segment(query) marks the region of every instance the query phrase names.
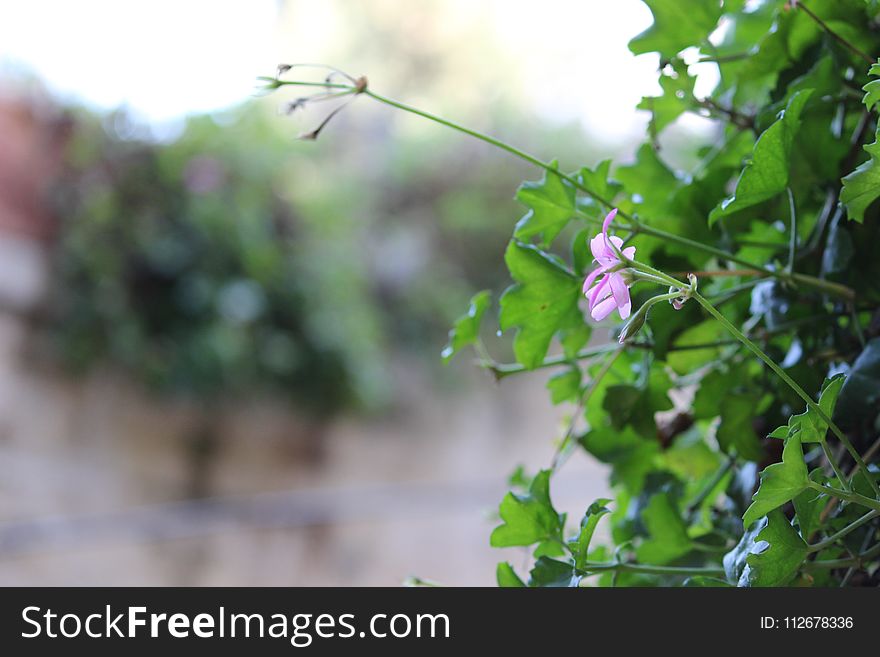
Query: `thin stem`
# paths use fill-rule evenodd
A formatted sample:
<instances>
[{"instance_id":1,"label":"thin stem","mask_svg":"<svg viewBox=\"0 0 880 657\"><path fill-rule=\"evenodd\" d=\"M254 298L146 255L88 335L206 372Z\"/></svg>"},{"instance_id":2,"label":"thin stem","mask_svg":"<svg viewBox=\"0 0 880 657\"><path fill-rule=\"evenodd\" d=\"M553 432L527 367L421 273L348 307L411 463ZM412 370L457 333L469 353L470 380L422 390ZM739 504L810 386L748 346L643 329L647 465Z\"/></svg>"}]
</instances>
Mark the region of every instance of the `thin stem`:
<instances>
[{"instance_id":1,"label":"thin stem","mask_svg":"<svg viewBox=\"0 0 880 657\"><path fill-rule=\"evenodd\" d=\"M831 546L839 540L868 522L874 518L880 516L880 509L876 509L868 512L842 529L823 540L809 546L809 552L818 552Z\"/></svg>"},{"instance_id":2,"label":"thin stem","mask_svg":"<svg viewBox=\"0 0 880 657\"><path fill-rule=\"evenodd\" d=\"M868 550L858 555L854 558L847 558L827 560L808 561L803 564L803 567L808 570L820 568L834 569L848 567L854 567L859 568L867 561L879 555L880 555L880 542Z\"/></svg>"},{"instance_id":3,"label":"thin stem","mask_svg":"<svg viewBox=\"0 0 880 657\"><path fill-rule=\"evenodd\" d=\"M858 314L853 303L850 312L850 314L853 330L863 350L866 345L866 340L859 321Z\"/></svg>"},{"instance_id":4,"label":"thin stem","mask_svg":"<svg viewBox=\"0 0 880 657\"><path fill-rule=\"evenodd\" d=\"M820 440L821 447L836 477L845 491L850 492L851 488L848 482L848 478L843 473L824 436Z\"/></svg>"},{"instance_id":5,"label":"thin stem","mask_svg":"<svg viewBox=\"0 0 880 657\"><path fill-rule=\"evenodd\" d=\"M565 365L613 351L619 350L625 347L648 350L654 349L655 344L648 342L625 342L623 346L617 343L610 343L593 348L584 350L570 357L563 355L554 356L547 358L531 370L519 363L500 363L482 356L478 363L482 368L490 370L497 380L523 372ZM740 343L736 340L718 340L709 342L678 345L671 345L666 348L666 352L692 351L717 348Z\"/></svg>"},{"instance_id":6,"label":"thin stem","mask_svg":"<svg viewBox=\"0 0 880 657\"><path fill-rule=\"evenodd\" d=\"M617 344L609 343L601 346L584 350L570 357L564 355L554 356L546 359L532 370L541 369L569 364L573 362L587 359L620 348ZM487 353L478 353L481 359L477 362L482 368L490 370L498 380L510 375L531 371L521 364L517 363L499 363L490 358ZM665 349L669 352L702 350L742 343L736 339L729 339L698 343L692 343L677 345L670 345ZM756 337L763 339L786 332L798 326L815 321L819 316L810 316L778 324L771 330L762 329L756 333ZM655 345L649 341L625 342L625 347L648 350L654 349ZM874 452L869 450L871 456L867 453L862 457L866 462L870 459ZM726 298L716 302L711 299L707 300L719 305L727 300ZM731 290L729 295L735 291Z\"/></svg>"},{"instance_id":7,"label":"thin stem","mask_svg":"<svg viewBox=\"0 0 880 657\"><path fill-rule=\"evenodd\" d=\"M610 203L584 187L579 181L536 157L503 141L417 108L389 98L367 89L364 94L378 101L390 106L421 117L465 134L490 144L540 168L559 176L577 188L587 193L596 200L610 209L612 207Z\"/></svg>"},{"instance_id":8,"label":"thin stem","mask_svg":"<svg viewBox=\"0 0 880 657\"><path fill-rule=\"evenodd\" d=\"M280 80L276 78L264 76L261 76L256 79L268 83L266 84L272 87L288 86L319 87L330 89L339 89L348 90L352 92L356 90L356 87L350 84L341 83L319 82L297 81Z\"/></svg>"},{"instance_id":9,"label":"thin stem","mask_svg":"<svg viewBox=\"0 0 880 657\"><path fill-rule=\"evenodd\" d=\"M832 30L829 26L805 5L799 1L795 6L802 10L830 36L852 52L860 57L870 65L875 63L875 60L856 46L846 39Z\"/></svg>"},{"instance_id":10,"label":"thin stem","mask_svg":"<svg viewBox=\"0 0 880 657\"><path fill-rule=\"evenodd\" d=\"M743 114L734 109L725 107L720 105L710 98L697 100L698 105L709 112L727 119L734 125L742 129L756 130L755 117Z\"/></svg>"},{"instance_id":11,"label":"thin stem","mask_svg":"<svg viewBox=\"0 0 880 657\"><path fill-rule=\"evenodd\" d=\"M753 279L724 290L715 297L709 299L714 305L719 306L729 301L734 298L739 294L743 292L751 289L761 281L758 279Z\"/></svg>"},{"instance_id":12,"label":"thin stem","mask_svg":"<svg viewBox=\"0 0 880 657\"><path fill-rule=\"evenodd\" d=\"M724 63L738 61L751 57L754 54L750 52L742 52L740 53L734 53L725 55L703 56L698 59L696 63Z\"/></svg>"},{"instance_id":13,"label":"thin stem","mask_svg":"<svg viewBox=\"0 0 880 657\"><path fill-rule=\"evenodd\" d=\"M568 364L574 361L583 360L607 353L622 350L621 344L610 343L583 350L570 357L563 355L548 358L531 370L519 363L500 363L489 360L481 360L480 365L493 373L498 380L517 373Z\"/></svg>"},{"instance_id":14,"label":"thin stem","mask_svg":"<svg viewBox=\"0 0 880 657\"><path fill-rule=\"evenodd\" d=\"M651 236L666 241L676 242L683 245L709 254L771 277L804 284L832 295L851 300L855 299L855 292L849 287L800 273L780 271L758 265L721 249L688 238L682 237L642 223L638 222L631 227L635 232ZM577 209L576 214L582 218L597 224L601 224L600 220ZM617 215L629 221L635 221L627 214L619 210Z\"/></svg>"},{"instance_id":15,"label":"thin stem","mask_svg":"<svg viewBox=\"0 0 880 657\"><path fill-rule=\"evenodd\" d=\"M788 259L787 270L789 273L792 271L794 264L797 239L797 227L795 202L793 193L790 187L786 187L787 194L789 202L790 216L790 232L789 255Z\"/></svg>"},{"instance_id":16,"label":"thin stem","mask_svg":"<svg viewBox=\"0 0 880 657\"><path fill-rule=\"evenodd\" d=\"M462 133L489 144L537 167L554 174L610 210L613 206L610 199L606 199L587 187L575 177L565 173L548 163L508 143L439 116L379 94L366 87L350 85L350 89L389 106L421 117ZM832 295L852 300L856 296L851 288L804 274L792 274L781 272L746 261L720 249L643 224L630 214L619 209L618 216L629 223L629 228L635 233L640 233L667 241L671 241L762 272L766 275L799 283L825 292ZM325 86L329 88L345 88L347 85L297 82L279 80L272 78L263 78L278 86L288 85ZM576 209L575 215L600 223L594 218Z\"/></svg>"},{"instance_id":17,"label":"thin stem","mask_svg":"<svg viewBox=\"0 0 880 657\"><path fill-rule=\"evenodd\" d=\"M876 511L880 511L880 501L872 499L855 492L849 492L843 491L811 481L810 480L809 487L837 498L869 508Z\"/></svg>"},{"instance_id":18,"label":"thin stem","mask_svg":"<svg viewBox=\"0 0 880 657\"><path fill-rule=\"evenodd\" d=\"M699 278L714 277L765 276L764 272L754 269L732 269L730 270L709 270L686 272L672 272L671 276L685 276L690 272Z\"/></svg>"},{"instance_id":19,"label":"thin stem","mask_svg":"<svg viewBox=\"0 0 880 657\"><path fill-rule=\"evenodd\" d=\"M842 588L847 586L850 580L857 570L855 565L849 568L840 582L840 587ZM865 552L873 539L873 532L866 532L865 536L862 542L859 552ZM854 554L850 551L854 558L859 555Z\"/></svg>"},{"instance_id":20,"label":"thin stem","mask_svg":"<svg viewBox=\"0 0 880 657\"><path fill-rule=\"evenodd\" d=\"M753 342L719 312L716 308L697 292L693 291L691 296L711 315L761 360L780 378L820 417L843 444L855 461L877 496L880 497L880 488L869 473L866 464L844 432L840 429L817 403L790 376Z\"/></svg>"},{"instance_id":21,"label":"thin stem","mask_svg":"<svg viewBox=\"0 0 880 657\"><path fill-rule=\"evenodd\" d=\"M880 450L880 436L862 455L862 459L866 462L872 460L877 451ZM820 523L823 525L831 513L836 503L834 499L830 499L820 514ZM848 473L848 478L851 478L855 472L857 466L853 466Z\"/></svg>"},{"instance_id":22,"label":"thin stem","mask_svg":"<svg viewBox=\"0 0 880 657\"><path fill-rule=\"evenodd\" d=\"M581 397L572 418L565 435L554 454L551 466L551 471L556 472L558 468L560 457L570 441L573 435L576 422L580 414L584 409L600 383L623 352L622 346L618 345L618 349L607 357L601 368L593 378L589 387Z\"/></svg>"},{"instance_id":23,"label":"thin stem","mask_svg":"<svg viewBox=\"0 0 880 657\"><path fill-rule=\"evenodd\" d=\"M722 465L716 472L712 478L696 497L688 506L686 511L689 515L700 506L735 465L736 458L731 456Z\"/></svg>"},{"instance_id":24,"label":"thin stem","mask_svg":"<svg viewBox=\"0 0 880 657\"><path fill-rule=\"evenodd\" d=\"M682 567L620 562L587 562L580 573L587 575L609 571L641 573L646 574L690 576L694 575L711 576L725 576L724 568L718 567Z\"/></svg>"}]
</instances>

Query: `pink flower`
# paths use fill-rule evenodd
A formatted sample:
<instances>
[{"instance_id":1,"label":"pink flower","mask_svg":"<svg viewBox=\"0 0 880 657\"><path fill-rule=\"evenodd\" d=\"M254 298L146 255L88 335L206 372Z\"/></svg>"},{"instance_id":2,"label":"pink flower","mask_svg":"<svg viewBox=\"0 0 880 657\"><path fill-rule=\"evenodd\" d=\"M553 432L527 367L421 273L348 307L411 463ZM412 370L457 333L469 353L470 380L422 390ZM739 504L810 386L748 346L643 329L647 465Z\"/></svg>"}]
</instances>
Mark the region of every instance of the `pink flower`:
<instances>
[{"instance_id":1,"label":"pink flower","mask_svg":"<svg viewBox=\"0 0 880 657\"><path fill-rule=\"evenodd\" d=\"M591 252L599 266L586 277L583 287L583 292L588 299L591 316L597 321L604 320L616 307L621 318L625 320L631 315L631 300L627 282L620 270L622 264L611 244L620 250L624 240L615 236L607 236L608 229L617 212L616 208L610 211L604 220L601 233L596 235L590 242ZM631 246L624 249L621 252L626 259L633 259L636 248ZM601 274L602 278L594 285L592 285Z\"/></svg>"}]
</instances>

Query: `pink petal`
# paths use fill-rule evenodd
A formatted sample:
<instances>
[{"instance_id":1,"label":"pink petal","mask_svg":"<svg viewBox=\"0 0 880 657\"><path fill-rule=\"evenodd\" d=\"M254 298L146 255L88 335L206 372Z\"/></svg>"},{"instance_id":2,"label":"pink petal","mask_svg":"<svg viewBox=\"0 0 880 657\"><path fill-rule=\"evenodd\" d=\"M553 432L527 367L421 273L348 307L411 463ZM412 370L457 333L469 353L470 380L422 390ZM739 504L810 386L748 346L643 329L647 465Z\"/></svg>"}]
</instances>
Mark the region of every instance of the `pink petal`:
<instances>
[{"instance_id":1,"label":"pink petal","mask_svg":"<svg viewBox=\"0 0 880 657\"><path fill-rule=\"evenodd\" d=\"M621 251L625 258L630 260L634 259L635 255L636 247L631 246L626 248Z\"/></svg>"},{"instance_id":2,"label":"pink petal","mask_svg":"<svg viewBox=\"0 0 880 657\"><path fill-rule=\"evenodd\" d=\"M601 274L605 272L605 267L598 267L589 273L584 282L582 290L585 295L586 295L589 289L597 277Z\"/></svg>"},{"instance_id":3,"label":"pink petal","mask_svg":"<svg viewBox=\"0 0 880 657\"><path fill-rule=\"evenodd\" d=\"M591 308L591 315L595 321L600 321L604 319L613 312L616 306L613 296L609 296Z\"/></svg>"},{"instance_id":4,"label":"pink petal","mask_svg":"<svg viewBox=\"0 0 880 657\"><path fill-rule=\"evenodd\" d=\"M590 244L590 249L593 256L597 261L600 261L607 258L607 250L603 235L599 234L591 239Z\"/></svg>"},{"instance_id":5,"label":"pink petal","mask_svg":"<svg viewBox=\"0 0 880 657\"><path fill-rule=\"evenodd\" d=\"M614 252L609 243L609 239L607 233L609 227L617 212L616 208L610 211L603 222L602 230L602 234L605 244L606 252L613 255Z\"/></svg>"},{"instance_id":6,"label":"pink petal","mask_svg":"<svg viewBox=\"0 0 880 657\"><path fill-rule=\"evenodd\" d=\"M609 282L613 297L616 305L620 311L621 319L625 319L629 316L631 309L631 301L628 289L622 277L618 273L613 273L608 275Z\"/></svg>"},{"instance_id":7,"label":"pink petal","mask_svg":"<svg viewBox=\"0 0 880 657\"><path fill-rule=\"evenodd\" d=\"M611 295L611 292L608 288L608 278L606 275L592 290L589 297L589 304L591 308L600 300L605 298Z\"/></svg>"},{"instance_id":8,"label":"pink petal","mask_svg":"<svg viewBox=\"0 0 880 657\"><path fill-rule=\"evenodd\" d=\"M603 222L602 229L602 234L607 234L608 229L611 223L615 217L617 213L617 208L614 208L608 213Z\"/></svg>"}]
</instances>

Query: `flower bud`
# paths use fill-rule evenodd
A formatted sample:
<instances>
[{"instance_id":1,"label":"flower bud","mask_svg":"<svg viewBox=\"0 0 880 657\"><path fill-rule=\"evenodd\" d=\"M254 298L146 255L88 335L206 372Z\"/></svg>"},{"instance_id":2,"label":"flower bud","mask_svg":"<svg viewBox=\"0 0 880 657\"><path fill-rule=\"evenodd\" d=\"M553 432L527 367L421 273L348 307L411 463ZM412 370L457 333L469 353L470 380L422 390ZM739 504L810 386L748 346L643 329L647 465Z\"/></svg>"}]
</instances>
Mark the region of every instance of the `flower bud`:
<instances>
[{"instance_id":1,"label":"flower bud","mask_svg":"<svg viewBox=\"0 0 880 657\"><path fill-rule=\"evenodd\" d=\"M627 340L635 335L643 326L647 318L650 307L662 299L662 295L650 299L643 304L629 319L621 331L619 338L619 343L623 344Z\"/></svg>"},{"instance_id":2,"label":"flower bud","mask_svg":"<svg viewBox=\"0 0 880 657\"><path fill-rule=\"evenodd\" d=\"M621 345L627 340L635 335L642 327L646 321L647 315L648 304L645 304L634 314L629 319L622 329L618 340Z\"/></svg>"},{"instance_id":3,"label":"flower bud","mask_svg":"<svg viewBox=\"0 0 880 657\"><path fill-rule=\"evenodd\" d=\"M661 294L647 300L629 319L621 331L618 342L622 344L627 340L634 336L643 326L646 322L649 310L654 305L665 300L669 300L670 294Z\"/></svg>"}]
</instances>

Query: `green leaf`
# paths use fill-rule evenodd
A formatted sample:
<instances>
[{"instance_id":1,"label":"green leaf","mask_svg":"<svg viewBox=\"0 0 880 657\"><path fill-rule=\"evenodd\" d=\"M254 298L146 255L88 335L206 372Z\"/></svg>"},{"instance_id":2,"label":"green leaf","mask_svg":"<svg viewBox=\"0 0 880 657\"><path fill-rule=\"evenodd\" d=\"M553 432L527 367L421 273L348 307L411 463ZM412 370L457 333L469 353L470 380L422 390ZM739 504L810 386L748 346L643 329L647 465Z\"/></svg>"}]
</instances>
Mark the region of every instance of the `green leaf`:
<instances>
[{"instance_id":1,"label":"green leaf","mask_svg":"<svg viewBox=\"0 0 880 657\"><path fill-rule=\"evenodd\" d=\"M670 497L667 493L660 493L653 496L642 512L642 517L650 537L637 548L636 553L638 560L646 563L663 564L668 563L688 553L693 546L687 533L687 529L678 510Z\"/></svg>"},{"instance_id":2,"label":"green leaf","mask_svg":"<svg viewBox=\"0 0 880 657\"><path fill-rule=\"evenodd\" d=\"M762 531L766 525L766 518L762 518L760 522L756 523L753 527L747 528L734 548L724 555L722 561L726 577L728 582L734 585L738 583L747 564L747 558L755 544L755 538Z\"/></svg>"},{"instance_id":3,"label":"green leaf","mask_svg":"<svg viewBox=\"0 0 880 657\"><path fill-rule=\"evenodd\" d=\"M742 394L754 389L755 384L750 377L747 365L734 363L723 363L702 376L692 406L692 412L695 419L710 419L721 415L721 402L728 394Z\"/></svg>"},{"instance_id":4,"label":"green leaf","mask_svg":"<svg viewBox=\"0 0 880 657\"><path fill-rule=\"evenodd\" d=\"M866 93L863 99L863 102L869 110L880 100L880 80L874 80L861 87ZM872 71L877 68L876 64L872 67Z\"/></svg>"},{"instance_id":5,"label":"green leaf","mask_svg":"<svg viewBox=\"0 0 880 657\"><path fill-rule=\"evenodd\" d=\"M721 421L717 428L716 435L719 445L726 453L736 452L738 456L751 461L760 461L764 456L764 451L752 426L752 422L761 399L757 393L729 393L719 398Z\"/></svg>"},{"instance_id":6,"label":"green leaf","mask_svg":"<svg viewBox=\"0 0 880 657\"><path fill-rule=\"evenodd\" d=\"M855 251L850 233L840 221L835 221L830 228L825 248L823 252L821 270L823 277L828 275L846 271L849 266Z\"/></svg>"},{"instance_id":7,"label":"green leaf","mask_svg":"<svg viewBox=\"0 0 880 657\"><path fill-rule=\"evenodd\" d=\"M785 249L789 241L788 231L782 229L785 227L777 224L770 224L763 220L752 221L748 231L741 235L741 239L753 242L737 250L736 256L750 262L770 261L774 254Z\"/></svg>"},{"instance_id":8,"label":"green leaf","mask_svg":"<svg viewBox=\"0 0 880 657\"><path fill-rule=\"evenodd\" d=\"M568 587L576 584L577 581L571 564L542 556L536 560L534 566L530 572L529 587Z\"/></svg>"},{"instance_id":9,"label":"green leaf","mask_svg":"<svg viewBox=\"0 0 880 657\"><path fill-rule=\"evenodd\" d=\"M651 365L647 376L643 376L645 364L638 353L621 353L617 356L610 356L616 359L614 365L595 387L587 402L586 418L593 429L610 424L617 429L629 426L642 436L655 436L657 430L655 412L668 410L673 407L668 395L673 384L662 362L656 361ZM622 380L627 381L632 379L635 372L640 372L636 383L616 383ZM598 363L589 371L595 377L603 365Z\"/></svg>"},{"instance_id":10,"label":"green leaf","mask_svg":"<svg viewBox=\"0 0 880 657\"><path fill-rule=\"evenodd\" d=\"M644 396L644 390L629 384L615 384L607 387L603 402L603 407L607 412L612 425L616 429L620 429L627 425L632 423L633 417L639 412Z\"/></svg>"},{"instance_id":11,"label":"green leaf","mask_svg":"<svg viewBox=\"0 0 880 657\"><path fill-rule=\"evenodd\" d=\"M812 488L808 488L799 494L792 500L796 513L796 518L802 539L807 540L822 526L821 515L826 505L828 499L827 495ZM825 483L825 478L820 468L810 473L810 479L819 483Z\"/></svg>"},{"instance_id":12,"label":"green leaf","mask_svg":"<svg viewBox=\"0 0 880 657\"><path fill-rule=\"evenodd\" d=\"M723 11L719 2L683 2L679 0L644 0L654 17L653 25L630 41L629 48L636 55L656 51L663 57L670 59L684 49L703 42L714 29Z\"/></svg>"},{"instance_id":13,"label":"green leaf","mask_svg":"<svg viewBox=\"0 0 880 657\"><path fill-rule=\"evenodd\" d=\"M514 352L518 361L530 370L537 367L543 360L553 336L560 327L570 325L580 314L577 304L580 292L580 281L555 257L545 253L533 246L511 241L505 254L505 261L516 284L507 289L500 299L500 324L502 330L519 327L514 343Z\"/></svg>"},{"instance_id":14,"label":"green leaf","mask_svg":"<svg viewBox=\"0 0 880 657\"><path fill-rule=\"evenodd\" d=\"M561 328L558 334L559 341L562 346L564 355L568 358L574 358L578 352L589 340L593 331L590 326L584 322L583 317L578 313L572 313L571 317L572 319L569 326Z\"/></svg>"},{"instance_id":15,"label":"green leaf","mask_svg":"<svg viewBox=\"0 0 880 657\"><path fill-rule=\"evenodd\" d=\"M660 366L651 369L646 382L640 385L622 384L606 385L601 407L606 411L613 427L618 430L630 424L640 435L654 435L657 429L654 413L671 409L673 405L668 396L668 392L672 385L668 375Z\"/></svg>"},{"instance_id":16,"label":"green leaf","mask_svg":"<svg viewBox=\"0 0 880 657\"><path fill-rule=\"evenodd\" d=\"M652 97L643 97L636 109L651 111L651 119L650 128L652 135L656 136L667 126L673 122L682 114L695 106L696 102L693 93L695 82L695 78L689 75L687 66L681 59L676 59L670 65L671 71L660 76L659 82L663 92L662 96Z\"/></svg>"},{"instance_id":17,"label":"green leaf","mask_svg":"<svg viewBox=\"0 0 880 657\"><path fill-rule=\"evenodd\" d=\"M866 93L863 99L863 102L866 106L868 110L871 110L877 102L880 102L880 80L874 80L861 87ZM879 62L872 65L868 72L869 75L880 76L880 62Z\"/></svg>"},{"instance_id":18,"label":"green leaf","mask_svg":"<svg viewBox=\"0 0 880 657\"><path fill-rule=\"evenodd\" d=\"M546 386L550 392L552 404L556 405L566 401L573 400L577 398L580 391L581 375L580 371L575 365L548 379Z\"/></svg>"},{"instance_id":19,"label":"green leaf","mask_svg":"<svg viewBox=\"0 0 880 657\"><path fill-rule=\"evenodd\" d=\"M777 428L768 437L784 439L797 433L800 443L816 443L824 439L828 429L828 425L814 409L808 408L804 413L791 416L787 426ZM837 400L846 380L841 374L831 379L826 379L823 384L818 403L819 407L829 418L833 417Z\"/></svg>"},{"instance_id":20,"label":"green leaf","mask_svg":"<svg viewBox=\"0 0 880 657\"><path fill-rule=\"evenodd\" d=\"M606 498L602 498L597 500L589 507L580 524L580 530L577 537L569 541L569 546L573 556L576 568L584 571L588 557L591 540L600 519L611 511L606 506L611 500Z\"/></svg>"},{"instance_id":21,"label":"green leaf","mask_svg":"<svg viewBox=\"0 0 880 657\"><path fill-rule=\"evenodd\" d=\"M676 437L672 445L666 448L662 454L664 466L684 481L694 485L701 484L717 471L721 460L720 456L716 450L709 447L704 440L702 431L695 426Z\"/></svg>"},{"instance_id":22,"label":"green leaf","mask_svg":"<svg viewBox=\"0 0 880 657\"><path fill-rule=\"evenodd\" d=\"M548 246L571 219L575 211L575 188L556 173L546 171L541 181L529 181L522 183L517 192L516 198L530 209L527 214L517 223L514 234L515 239L524 240L537 235L541 235L543 244ZM554 169L558 169L558 164L555 160L550 164Z\"/></svg>"},{"instance_id":23,"label":"green leaf","mask_svg":"<svg viewBox=\"0 0 880 657\"><path fill-rule=\"evenodd\" d=\"M743 516L743 523L746 528L756 520L785 503L791 500L809 486L809 480L801 446L800 436L796 433L789 437L783 450L782 462L771 465L764 469L761 474L761 482L751 504Z\"/></svg>"},{"instance_id":24,"label":"green leaf","mask_svg":"<svg viewBox=\"0 0 880 657\"><path fill-rule=\"evenodd\" d=\"M593 194L608 202L612 201L620 189L620 184L613 182L609 179L610 174L611 160L607 159L602 161L593 169L586 167L582 167L578 174L578 181ZM592 232L598 232L593 227Z\"/></svg>"},{"instance_id":25,"label":"green leaf","mask_svg":"<svg viewBox=\"0 0 880 657\"><path fill-rule=\"evenodd\" d=\"M641 437L630 427L626 427L622 432L611 427L602 427L590 431L581 437L580 441L584 449L600 461L612 465L611 485L622 484L630 491L639 491L646 476L654 467L654 462L660 450L658 442L652 435L650 440Z\"/></svg>"},{"instance_id":26,"label":"green leaf","mask_svg":"<svg viewBox=\"0 0 880 657\"><path fill-rule=\"evenodd\" d=\"M522 588L526 586L525 584L516 573L511 565L506 562L501 562L497 564L496 573L496 578L498 586L504 588Z\"/></svg>"},{"instance_id":27,"label":"green leaf","mask_svg":"<svg viewBox=\"0 0 880 657\"><path fill-rule=\"evenodd\" d=\"M700 366L716 360L719 353L719 347L712 347L698 348L702 345L710 344L724 338L724 330L716 320L705 320L682 331L672 342L675 349L670 351L667 355L667 362L677 374L685 374L693 371Z\"/></svg>"},{"instance_id":28,"label":"green leaf","mask_svg":"<svg viewBox=\"0 0 880 657\"><path fill-rule=\"evenodd\" d=\"M685 580L682 585L683 587L696 588L730 587L731 585L727 582L721 579L704 576L696 576L694 577L690 577Z\"/></svg>"},{"instance_id":29,"label":"green leaf","mask_svg":"<svg viewBox=\"0 0 880 657\"><path fill-rule=\"evenodd\" d=\"M871 157L842 179L843 188L840 194L840 202L846 207L848 219L861 223L864 219L864 214L867 209L880 195L880 124L875 133L875 141L862 147Z\"/></svg>"},{"instance_id":30,"label":"green leaf","mask_svg":"<svg viewBox=\"0 0 880 657\"><path fill-rule=\"evenodd\" d=\"M768 329L773 330L789 319L789 310L792 304L792 298L790 292L780 282L773 280L764 280L754 286L751 294L750 311L753 315L762 315Z\"/></svg>"},{"instance_id":31,"label":"green leaf","mask_svg":"<svg viewBox=\"0 0 880 657\"><path fill-rule=\"evenodd\" d=\"M808 547L792 526L783 512L777 508L768 514L766 525L755 538L755 544L746 558L747 564L738 583L739 586L764 587L783 586L791 580L808 554Z\"/></svg>"},{"instance_id":32,"label":"green leaf","mask_svg":"<svg viewBox=\"0 0 880 657\"><path fill-rule=\"evenodd\" d=\"M880 409L880 337L875 337L868 342L853 364L840 392L837 412L841 425L850 426L862 420L873 420Z\"/></svg>"},{"instance_id":33,"label":"green leaf","mask_svg":"<svg viewBox=\"0 0 880 657\"><path fill-rule=\"evenodd\" d=\"M765 3L754 12L738 14L735 29L730 31L735 41L739 41L738 49L730 52L749 51L749 57L741 62L734 62L725 66L722 74L729 80L728 85L734 82L733 99L734 105L746 102L765 102L776 85L781 72L802 61L805 52L823 33L814 21L802 11L778 11L777 3ZM771 17L773 22L769 29L765 21ZM742 41L739 34L741 26L745 27ZM736 75L731 76L732 69Z\"/></svg>"},{"instance_id":34,"label":"green leaf","mask_svg":"<svg viewBox=\"0 0 880 657\"><path fill-rule=\"evenodd\" d=\"M447 345L441 353L443 361L448 363L456 353L464 347L475 343L478 338L481 321L490 304L491 299L489 290L484 290L473 296L467 312L457 319L453 327L449 332L449 340Z\"/></svg>"},{"instance_id":35,"label":"green leaf","mask_svg":"<svg viewBox=\"0 0 880 657\"><path fill-rule=\"evenodd\" d=\"M591 238L595 235L597 231L595 227L587 227L578 232L575 237L572 244L572 262L575 273L579 276L583 276L595 266L589 244Z\"/></svg>"},{"instance_id":36,"label":"green leaf","mask_svg":"<svg viewBox=\"0 0 880 657\"><path fill-rule=\"evenodd\" d=\"M803 90L794 94L786 107L773 124L762 133L755 145L752 161L744 168L736 185L734 195L724 200L710 213L709 220L710 225L723 217L770 199L785 190L789 182L790 155L794 139L800 125L800 117L804 106L811 94L812 90Z\"/></svg>"},{"instance_id":37,"label":"green leaf","mask_svg":"<svg viewBox=\"0 0 880 657\"><path fill-rule=\"evenodd\" d=\"M495 528L491 535L490 544L494 547L527 546L549 539L560 538L563 522L562 516L553 508L549 494L550 470L545 470L538 473L533 480L528 495L519 495L509 492L500 504L499 513L504 523Z\"/></svg>"}]
</instances>

